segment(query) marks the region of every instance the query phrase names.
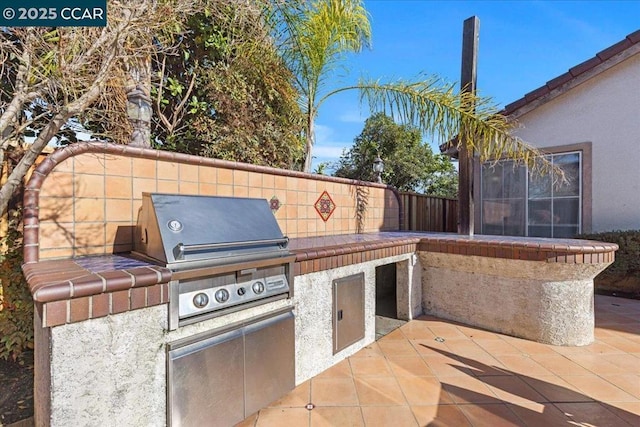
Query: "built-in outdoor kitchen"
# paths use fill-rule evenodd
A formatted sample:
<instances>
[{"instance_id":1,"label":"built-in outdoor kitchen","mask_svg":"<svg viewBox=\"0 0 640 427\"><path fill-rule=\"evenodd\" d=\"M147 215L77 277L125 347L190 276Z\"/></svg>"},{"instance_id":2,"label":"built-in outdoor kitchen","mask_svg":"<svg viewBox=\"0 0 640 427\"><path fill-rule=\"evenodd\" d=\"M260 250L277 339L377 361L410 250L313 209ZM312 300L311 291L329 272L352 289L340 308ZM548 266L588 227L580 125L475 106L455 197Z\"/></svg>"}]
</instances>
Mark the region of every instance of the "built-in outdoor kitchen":
<instances>
[{"instance_id":1,"label":"built-in outdoor kitchen","mask_svg":"<svg viewBox=\"0 0 640 427\"><path fill-rule=\"evenodd\" d=\"M425 313L533 340L558 345L585 345L593 340L593 277L613 261L616 245L588 241L510 238L401 231L402 207L394 190L382 185L104 143L86 143L68 146L49 156L33 173L25 194L25 271L36 305L36 425L82 425L232 425L364 347L375 341L376 271L395 277L396 317L408 320Z\"/></svg>"}]
</instances>

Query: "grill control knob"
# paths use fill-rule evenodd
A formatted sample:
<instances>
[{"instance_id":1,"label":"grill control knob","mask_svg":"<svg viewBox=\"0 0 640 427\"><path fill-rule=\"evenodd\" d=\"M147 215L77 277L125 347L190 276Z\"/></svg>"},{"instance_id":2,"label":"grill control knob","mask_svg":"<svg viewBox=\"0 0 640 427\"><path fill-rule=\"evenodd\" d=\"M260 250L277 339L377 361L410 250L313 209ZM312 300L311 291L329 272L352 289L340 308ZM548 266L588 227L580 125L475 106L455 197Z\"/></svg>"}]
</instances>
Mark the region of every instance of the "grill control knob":
<instances>
[{"instance_id":1,"label":"grill control knob","mask_svg":"<svg viewBox=\"0 0 640 427\"><path fill-rule=\"evenodd\" d=\"M201 308L206 307L209 301L209 297L204 293L197 293L193 298L193 303L197 308Z\"/></svg>"},{"instance_id":2,"label":"grill control knob","mask_svg":"<svg viewBox=\"0 0 640 427\"><path fill-rule=\"evenodd\" d=\"M241 287L237 289L237 294L240 296L242 296L246 294L246 289L243 287Z\"/></svg>"},{"instance_id":3,"label":"grill control knob","mask_svg":"<svg viewBox=\"0 0 640 427\"><path fill-rule=\"evenodd\" d=\"M222 303L226 302L229 298L229 292L225 289L221 289L217 291L216 291L214 297L215 295L215 298L218 303Z\"/></svg>"},{"instance_id":4,"label":"grill control knob","mask_svg":"<svg viewBox=\"0 0 640 427\"><path fill-rule=\"evenodd\" d=\"M252 286L252 289L255 294L259 294L265 291L265 286L262 282L258 281L259 282L255 282Z\"/></svg>"}]
</instances>

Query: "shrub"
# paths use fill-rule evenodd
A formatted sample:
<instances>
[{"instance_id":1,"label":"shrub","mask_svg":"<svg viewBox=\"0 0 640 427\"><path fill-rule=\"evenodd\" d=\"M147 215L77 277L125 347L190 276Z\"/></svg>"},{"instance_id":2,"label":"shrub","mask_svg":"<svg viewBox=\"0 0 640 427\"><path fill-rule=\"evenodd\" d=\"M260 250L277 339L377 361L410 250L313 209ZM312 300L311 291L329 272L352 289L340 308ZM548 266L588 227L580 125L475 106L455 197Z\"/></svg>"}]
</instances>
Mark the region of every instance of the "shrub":
<instances>
[{"instance_id":1,"label":"shrub","mask_svg":"<svg viewBox=\"0 0 640 427\"><path fill-rule=\"evenodd\" d=\"M640 297L640 230L631 230L621 231L619 230L592 234L584 234L577 237L579 238L614 243L618 245L619 249L615 254L615 262L596 277L596 286L602 289L618 290L627 293L631 295Z\"/></svg>"},{"instance_id":2,"label":"shrub","mask_svg":"<svg viewBox=\"0 0 640 427\"><path fill-rule=\"evenodd\" d=\"M0 255L0 287L1 291L0 302L0 358L18 360L24 351L33 348L33 301L27 284L21 269L22 259L22 233L19 226L22 213L17 210L11 210L9 214L9 229L7 235L0 239L0 247L4 248Z\"/></svg>"}]
</instances>

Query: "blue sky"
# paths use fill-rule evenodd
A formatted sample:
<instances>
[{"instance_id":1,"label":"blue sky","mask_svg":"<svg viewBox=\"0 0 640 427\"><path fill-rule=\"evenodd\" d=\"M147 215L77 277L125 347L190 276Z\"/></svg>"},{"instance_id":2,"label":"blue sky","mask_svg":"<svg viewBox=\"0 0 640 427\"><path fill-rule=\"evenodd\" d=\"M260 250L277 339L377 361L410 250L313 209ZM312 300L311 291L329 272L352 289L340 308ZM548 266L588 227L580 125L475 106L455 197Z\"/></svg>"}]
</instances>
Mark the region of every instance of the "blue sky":
<instances>
[{"instance_id":1,"label":"blue sky","mask_svg":"<svg viewBox=\"0 0 640 427\"><path fill-rule=\"evenodd\" d=\"M436 75L449 82L459 82L463 20L475 15L480 19L478 69L478 90L480 95L491 97L500 108L509 104L606 48L640 28L640 1L477 1L365 0L372 27L372 49L347 57L344 68L337 71L327 83L326 90L354 84L362 76L389 81L397 79L417 79L420 74ZM321 162L336 161L343 149L351 146L354 138L362 131L364 121L370 114L368 106L360 106L358 92L350 91L329 98L321 107L316 124L316 140L312 170Z\"/></svg>"}]
</instances>

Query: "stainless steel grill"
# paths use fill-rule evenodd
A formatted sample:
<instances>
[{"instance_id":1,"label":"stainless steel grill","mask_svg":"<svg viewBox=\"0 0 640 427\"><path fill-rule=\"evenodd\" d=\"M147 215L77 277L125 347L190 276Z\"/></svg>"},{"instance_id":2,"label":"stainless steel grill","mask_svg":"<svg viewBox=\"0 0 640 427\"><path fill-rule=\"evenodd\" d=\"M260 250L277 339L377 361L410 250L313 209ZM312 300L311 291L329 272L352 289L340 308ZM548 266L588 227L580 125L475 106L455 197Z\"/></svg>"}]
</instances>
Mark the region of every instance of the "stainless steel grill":
<instances>
[{"instance_id":1,"label":"stainless steel grill","mask_svg":"<svg viewBox=\"0 0 640 427\"><path fill-rule=\"evenodd\" d=\"M144 193L136 229L135 252L138 256L171 269L173 273L170 285L169 322L171 330L181 325L278 299L290 297L292 288L292 263L295 257L287 250L288 240L282 233L270 209L268 202L263 199Z\"/></svg>"}]
</instances>

